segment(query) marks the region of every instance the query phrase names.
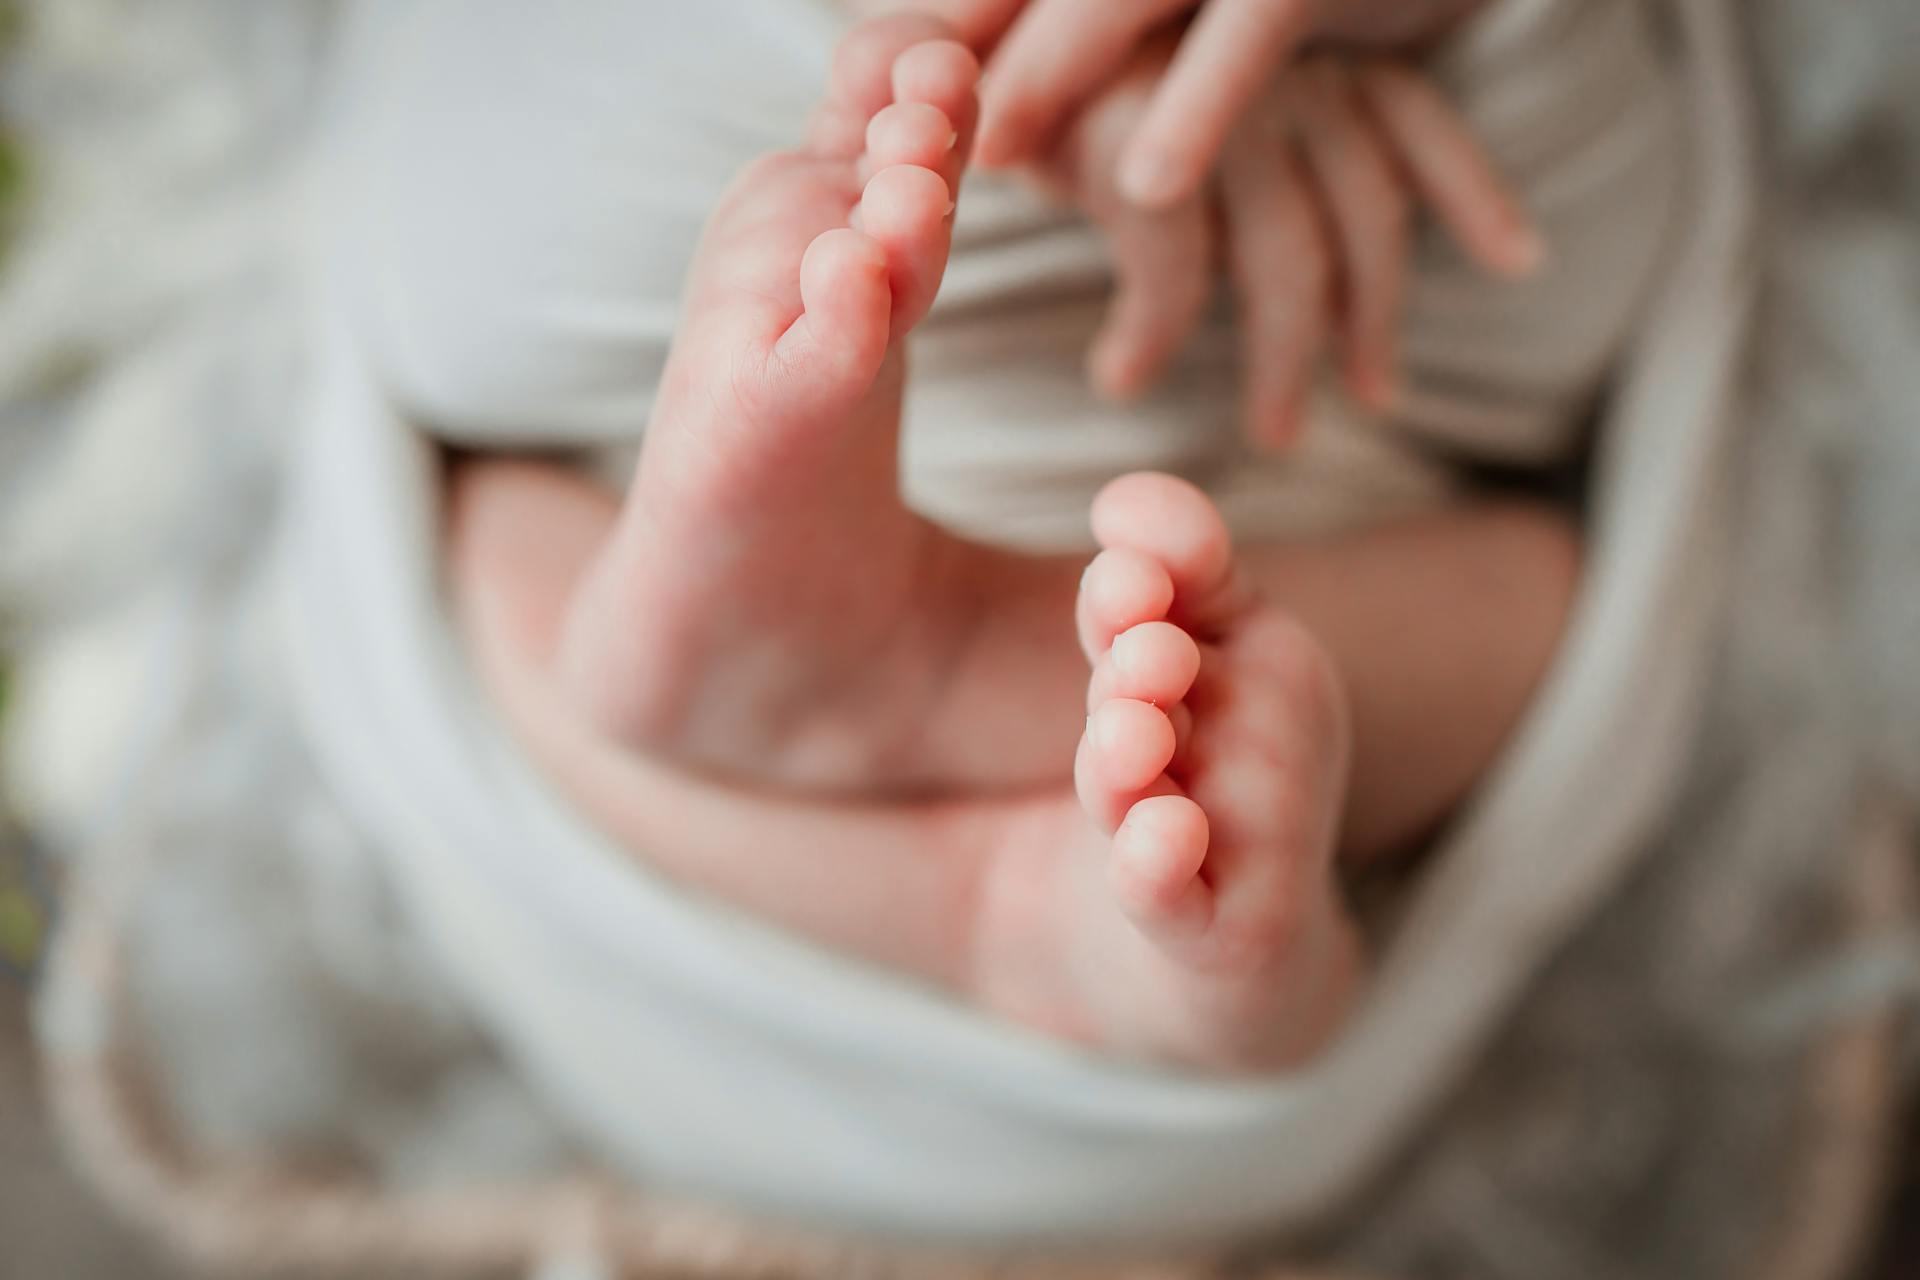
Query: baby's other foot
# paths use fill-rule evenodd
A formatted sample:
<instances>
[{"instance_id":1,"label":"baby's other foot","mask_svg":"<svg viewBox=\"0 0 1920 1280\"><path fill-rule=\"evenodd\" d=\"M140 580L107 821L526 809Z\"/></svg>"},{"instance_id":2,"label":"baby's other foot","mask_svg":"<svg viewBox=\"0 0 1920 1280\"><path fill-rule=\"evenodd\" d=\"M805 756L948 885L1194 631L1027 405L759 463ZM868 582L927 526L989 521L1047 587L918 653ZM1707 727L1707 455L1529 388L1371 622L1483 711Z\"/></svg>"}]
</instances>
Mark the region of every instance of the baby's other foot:
<instances>
[{"instance_id":1,"label":"baby's other foot","mask_svg":"<svg viewBox=\"0 0 1920 1280\"><path fill-rule=\"evenodd\" d=\"M1086 572L1077 615L1082 642L1094 664L1086 726L1074 768L1077 793L1099 836L1072 879L1080 952L1073 962L1083 1008L1063 1021L1115 1048L1227 1069L1269 1068L1294 1063L1317 1049L1338 1027L1360 964L1355 936L1336 889L1332 866L1348 771L1350 734L1343 682L1319 642L1286 615L1254 598L1236 571L1226 530L1209 499L1185 481L1142 473L1112 483L1096 501L1093 524L1103 549Z\"/></svg>"},{"instance_id":2,"label":"baby's other foot","mask_svg":"<svg viewBox=\"0 0 1920 1280\"><path fill-rule=\"evenodd\" d=\"M763 158L735 183L708 226L689 278L684 314L621 521L569 605L559 653L562 680L585 712L615 739L652 754L737 777L817 788L960 787L1057 777L1072 730L1070 682L1056 679L1059 731L1035 736L1021 673L999 671L996 647L1029 668L1034 649L1017 621L982 623L983 584L994 577L1013 613L1022 606L1021 574L989 573L990 554L950 537L902 505L897 476L904 337L929 309L947 262L954 202L974 122L978 62L931 17L902 14L861 25L838 50L830 96L814 117L804 149ZM1062 575L1047 607L1065 612L1072 580ZM1051 674L1071 670L1065 643Z\"/></svg>"}]
</instances>

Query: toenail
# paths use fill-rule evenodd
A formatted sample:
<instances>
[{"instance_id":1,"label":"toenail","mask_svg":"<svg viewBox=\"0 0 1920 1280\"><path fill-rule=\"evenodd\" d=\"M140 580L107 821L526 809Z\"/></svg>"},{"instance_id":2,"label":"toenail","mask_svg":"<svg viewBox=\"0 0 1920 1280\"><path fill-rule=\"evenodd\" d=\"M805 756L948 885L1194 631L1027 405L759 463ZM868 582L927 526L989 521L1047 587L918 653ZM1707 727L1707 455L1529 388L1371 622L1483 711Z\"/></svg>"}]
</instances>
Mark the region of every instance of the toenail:
<instances>
[{"instance_id":1,"label":"toenail","mask_svg":"<svg viewBox=\"0 0 1920 1280\"><path fill-rule=\"evenodd\" d=\"M1108 751L1112 750L1118 736L1118 731L1111 717L1101 717L1097 726L1090 716L1088 732L1097 748Z\"/></svg>"}]
</instances>

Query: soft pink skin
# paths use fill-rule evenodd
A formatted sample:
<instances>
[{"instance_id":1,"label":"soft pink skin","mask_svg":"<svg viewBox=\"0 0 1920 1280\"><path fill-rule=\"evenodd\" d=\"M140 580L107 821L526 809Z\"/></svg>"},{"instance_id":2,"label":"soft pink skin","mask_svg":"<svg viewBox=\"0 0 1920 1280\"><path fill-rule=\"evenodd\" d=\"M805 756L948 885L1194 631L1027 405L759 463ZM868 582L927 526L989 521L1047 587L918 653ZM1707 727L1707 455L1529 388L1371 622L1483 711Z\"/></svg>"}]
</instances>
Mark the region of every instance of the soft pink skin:
<instances>
[{"instance_id":1,"label":"soft pink skin","mask_svg":"<svg viewBox=\"0 0 1920 1280\"><path fill-rule=\"evenodd\" d=\"M1249 440L1279 448L1298 437L1306 392L1330 350L1338 354L1347 389L1364 405L1391 410L1399 385L1397 334L1414 216L1431 212L1471 260L1496 277L1523 278L1542 264L1545 244L1463 120L1414 64L1377 49L1434 34L1475 0L1208 0L1185 30L1165 24L1195 8L1195 0L913 0L935 5L989 61L977 158L992 164L1023 163L1048 188L1064 192L1105 231L1119 284L1109 317L1088 355L1091 384L1105 396L1124 400L1150 388L1194 328L1224 267L1238 297L1248 373L1244 410ZM1338 37L1361 46L1299 55L1297 45L1305 36ZM860 0L858 9L896 8L903 0ZM1143 181L1154 155L1174 162Z\"/></svg>"},{"instance_id":2,"label":"soft pink skin","mask_svg":"<svg viewBox=\"0 0 1920 1280\"><path fill-rule=\"evenodd\" d=\"M1015 611L1000 557L960 542L905 508L895 482L905 335L930 306L946 262L953 198L973 123L977 62L929 17L901 15L865 24L846 39L835 63L833 93L815 116L805 150L766 157L736 183L709 225L690 278L684 327L676 342L622 521L569 606L561 664L577 706L622 742L728 777L812 789L917 791L1025 784L1056 773L1065 737L1025 737L1018 746L947 731L999 700L1009 718L1039 693L1006 674L1025 669L1031 623L980 616L986 582L999 584L999 609ZM1071 651L1058 645L1047 683L1071 668Z\"/></svg>"},{"instance_id":3,"label":"soft pink skin","mask_svg":"<svg viewBox=\"0 0 1920 1280\"><path fill-rule=\"evenodd\" d=\"M1433 38L1486 0L1074 0L850 0L856 12L878 12L908 4L935 10L979 50L993 50L980 142L982 163L1003 164L1034 159L1063 131L1067 120L1116 80L1139 51L1166 30L1179 30L1178 49L1118 160L1118 182L1130 200L1145 207L1165 208L1197 193L1229 140L1284 67L1313 39L1360 47L1404 48Z\"/></svg>"},{"instance_id":4,"label":"soft pink skin","mask_svg":"<svg viewBox=\"0 0 1920 1280\"><path fill-rule=\"evenodd\" d=\"M578 706L621 741L731 778L818 789L915 792L1026 785L1056 777L1066 738L1025 728L1071 676L1075 659L1046 621L1060 599L1055 573L957 541L904 507L894 486L904 336L932 305L950 236L949 212L975 124L976 61L934 17L906 12L866 22L845 40L804 150L767 157L731 188L706 233L689 288L688 323L677 341L624 520L570 605L561 664ZM1291 438L1328 323L1334 277L1311 196L1258 139L1227 169L1227 214L1245 306L1250 430L1275 444ZM1118 395L1139 389L1172 354L1206 297L1214 218L1200 205L1142 214L1105 191L1098 177L1131 118L1118 97L1075 134L1082 195L1111 228L1123 285L1095 359L1096 374ZM1386 397L1405 225L1396 188L1370 183L1388 164L1349 138L1320 172L1359 209L1379 205L1354 254L1386 301L1352 305L1354 383ZM1436 139L1433 164L1445 170L1472 139L1420 105L1431 95L1417 79L1383 68L1365 80ZM1344 69L1329 64L1300 73L1298 117L1332 131L1347 95ZM1461 187L1457 232L1489 217L1474 196L1493 181L1483 163Z\"/></svg>"},{"instance_id":5,"label":"soft pink skin","mask_svg":"<svg viewBox=\"0 0 1920 1280\"><path fill-rule=\"evenodd\" d=\"M1147 390L1179 350L1210 300L1222 265L1234 286L1245 356L1244 418L1249 439L1274 448L1298 437L1308 391L1330 350L1340 355L1348 392L1365 405L1387 412L1396 402L1400 372L1397 345L1415 214L1430 210L1472 261L1496 277L1521 278L1540 264L1543 247L1471 132L1423 75L1398 61L1344 54L1311 55L1285 69L1226 140L1213 182L1173 202L1146 208L1128 199L1118 182L1120 158L1162 86L1175 47L1163 40L1149 45L1081 110L1040 172L1049 186L1063 187L1106 233L1117 278L1117 294L1088 358L1094 387L1120 400Z\"/></svg>"},{"instance_id":6,"label":"soft pink skin","mask_svg":"<svg viewBox=\"0 0 1920 1280\"><path fill-rule=\"evenodd\" d=\"M1167 475L1135 474L1112 482L1095 501L1092 524L1103 549L1087 569L1077 610L1078 630L1093 666L1087 725L1075 762L1075 791L1098 831L1113 841L1102 857L1105 893L1087 890L1134 926L1112 938L1085 973L1110 975L1086 992L1087 1002L1107 1011L1101 1027L1108 1037L1144 1050L1225 1065L1275 1065L1298 1059L1331 1032L1354 981L1358 950L1330 874L1351 761L1351 718L1344 682L1319 640L1254 594L1233 558L1226 529L1204 493ZM1142 993L1164 1000L1142 1028L1135 1022ZM1113 974L1130 974L1113 1003Z\"/></svg>"},{"instance_id":7,"label":"soft pink skin","mask_svg":"<svg viewBox=\"0 0 1920 1280\"><path fill-rule=\"evenodd\" d=\"M917 17L868 24L848 40L807 150L763 160L737 184L714 217L690 280L686 314L631 493L618 505L586 479L543 464L499 459L462 463L451 475L447 549L452 591L476 665L534 759L591 818L666 874L835 948L924 977L994 1012L1101 1047L1209 1068L1258 1071L1301 1061L1333 1034L1352 998L1361 958L1331 873L1337 851L1361 856L1402 845L1445 815L1497 750L1552 652L1577 575L1577 547L1560 524L1514 508L1468 509L1323 544L1267 550L1242 564L1205 495L1172 477L1137 474L1109 485L1092 512L1101 551L1075 589L1078 566L991 553L958 541L904 509L895 477L902 337L929 305L946 261L948 205L971 123L972 58Z\"/></svg>"},{"instance_id":8,"label":"soft pink skin","mask_svg":"<svg viewBox=\"0 0 1920 1280\"><path fill-rule=\"evenodd\" d=\"M454 588L478 668L531 753L587 813L665 872L833 946L934 981L989 1011L1095 1047L1217 1071L1277 1070L1311 1056L1339 1027L1362 973L1362 954L1331 876L1352 737L1345 691L1328 655L1305 629L1240 588L1217 515L1201 493L1170 477L1140 474L1114 482L1098 503L1103 552L1087 573L1079 630L1096 657L1074 788L913 804L809 799L715 784L614 746L556 696L551 651L563 593L608 530L608 514L574 478L534 464L500 462L461 473L451 508Z\"/></svg>"}]
</instances>

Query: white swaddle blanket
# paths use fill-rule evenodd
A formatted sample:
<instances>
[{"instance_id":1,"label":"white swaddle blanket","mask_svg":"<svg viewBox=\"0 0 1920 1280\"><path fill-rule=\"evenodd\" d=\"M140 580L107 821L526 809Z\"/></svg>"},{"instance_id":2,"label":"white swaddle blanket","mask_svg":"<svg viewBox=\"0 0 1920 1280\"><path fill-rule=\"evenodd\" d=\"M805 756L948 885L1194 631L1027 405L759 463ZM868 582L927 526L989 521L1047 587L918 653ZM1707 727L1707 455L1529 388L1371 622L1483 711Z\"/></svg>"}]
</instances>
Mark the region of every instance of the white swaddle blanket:
<instances>
[{"instance_id":1,"label":"white swaddle blanket","mask_svg":"<svg viewBox=\"0 0 1920 1280\"><path fill-rule=\"evenodd\" d=\"M467 675L436 586L435 443L407 419L503 445L622 439L644 415L647 383L632 368L672 332L671 281L619 278L620 271L663 272L670 254L632 255L605 264L612 280L581 280L598 224L638 223L635 208L571 198L559 180L649 160L627 192L658 228L669 211L693 234L724 174L706 131L668 131L621 108L634 65L697 76L697 58L612 40L623 22L636 41L660 7L578 1L555 13L493 4L382 4L358 34L359 86L396 84L434 110L486 112L472 153L413 150L403 128L355 159L472 202L490 185L497 203L345 225L377 269L339 279L317 330L326 366L292 495L281 576L289 653L316 757L391 860L395 881L472 1006L585 1143L640 1180L822 1224L962 1240L1172 1240L1266 1232L1310 1219L1375 1168L1472 1056L1530 972L1620 875L1664 798L1689 729L1709 620L1724 392L1744 302L1745 122L1721 0L1681 0L1671 59L1684 90L1671 142L1685 147L1697 180L1665 272L1617 369L1603 434L1587 594L1556 672L1506 759L1443 844L1347 1033L1310 1070L1268 1082L1221 1082L1112 1062L981 1017L907 981L835 957L675 888L574 816L521 757ZM1037 543L1064 536L1053 514L1111 464L1221 468L1232 384L1181 379L1161 401L1177 419L1089 422L1016 370L1004 380L1062 408L1048 428L954 459L936 439L918 447L938 494ZM1561 449L1581 345L1515 329L1493 354L1449 350L1473 325L1435 325L1432 349L1409 348L1426 430L1463 430L1488 451L1532 458ZM1640 40L1640 6L1541 2L1504 5L1473 32L1488 62L1559 49L1604 58L1603 14ZM796 66L793 85L817 86L836 23L808 5L674 7ZM1558 211L1533 192L1564 271L1587 271L1577 219L1631 229L1644 200L1616 171ZM1406 501L1431 501L1449 481L1382 427L1380 455L1353 474L1406 476ZM766 144L758 124L803 106L784 78L766 77L726 125L749 152ZM483 279L493 234L522 217L553 252L496 264L522 280ZM1516 88L1509 109L1537 127L1540 164L1562 154L1578 113L1544 114ZM918 371L927 396L962 394L938 363L984 358L933 333ZM475 35L440 83L409 42L460 29ZM537 118L546 94L602 108L602 127L555 128ZM1603 65L1582 82L1605 90L1586 123L1635 119ZM411 271L456 264L471 293L406 290ZM1287 480L1277 471L1241 509L1257 526ZM1434 284L1429 305L1500 308ZM1217 440L1183 465L1177 428ZM489 310L501 295L551 302L527 314ZM938 400L915 400L915 433L936 430ZM1046 494L1006 482L1016 465L1048 477ZM1055 342L1077 384L1080 334ZM1044 259L1071 276L1072 251L1077 231ZM1099 298L1091 284L1075 301L1091 322ZM447 378L463 367L493 370L474 384ZM1513 361L1474 380L1475 359ZM1593 313L1562 306L1571 329Z\"/></svg>"},{"instance_id":2,"label":"white swaddle blanket","mask_svg":"<svg viewBox=\"0 0 1920 1280\"><path fill-rule=\"evenodd\" d=\"M1208 486L1241 536L1258 538L1383 516L1447 499L1455 453L1522 465L1564 458L1656 266L1678 184L1674 97L1644 0L1503 0L1440 51L1434 68L1553 246L1549 267L1524 285L1487 278L1430 229L1418 244L1401 334L1406 404L1387 422L1323 379L1300 446L1277 459L1245 446L1237 413L1241 355L1227 307L1218 308L1152 396L1119 408L1091 394L1082 367L1114 281L1101 238L1089 223L1008 176L972 175L959 200L952 260L932 315L914 334L903 446L903 484L915 505L977 537L1031 547L1084 547L1086 507L1104 480L1133 469L1173 470ZM624 486L675 327L680 285L705 220L730 179L760 154L787 146L820 93L845 16L823 0L684 4L568 0L561 19L513 5L411 0L364 7L341 60L340 205L333 235L338 283L381 385L403 415L443 438L481 447L596 446L609 478Z\"/></svg>"}]
</instances>

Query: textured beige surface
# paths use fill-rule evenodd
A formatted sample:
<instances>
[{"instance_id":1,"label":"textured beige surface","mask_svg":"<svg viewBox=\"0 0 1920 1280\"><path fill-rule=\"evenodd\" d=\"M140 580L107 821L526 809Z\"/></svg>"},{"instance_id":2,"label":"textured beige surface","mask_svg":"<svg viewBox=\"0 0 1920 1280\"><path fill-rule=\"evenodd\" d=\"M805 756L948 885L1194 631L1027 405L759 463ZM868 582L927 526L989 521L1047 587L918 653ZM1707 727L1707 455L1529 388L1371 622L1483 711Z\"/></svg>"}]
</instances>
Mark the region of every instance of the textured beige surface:
<instances>
[{"instance_id":1,"label":"textured beige surface","mask_svg":"<svg viewBox=\"0 0 1920 1280\"><path fill-rule=\"evenodd\" d=\"M0 978L0 1280L172 1280L183 1275L157 1259L145 1244L112 1221L66 1169L47 1129L40 1106L36 1065L26 1038L26 992L19 986Z\"/></svg>"},{"instance_id":2,"label":"textured beige surface","mask_svg":"<svg viewBox=\"0 0 1920 1280\"><path fill-rule=\"evenodd\" d=\"M34 1060L26 1040L26 999L20 987L0 984L0 1280L189 1280L189 1274L165 1263L142 1241L111 1220L66 1170L43 1122ZM1913 1184L1914 1152L1920 1143L1909 1141L1909 1176L1887 1215L1885 1245L1878 1263L1863 1273L1863 1280L1899 1280L1920 1274L1920 1206L1920 1188Z\"/></svg>"}]
</instances>

